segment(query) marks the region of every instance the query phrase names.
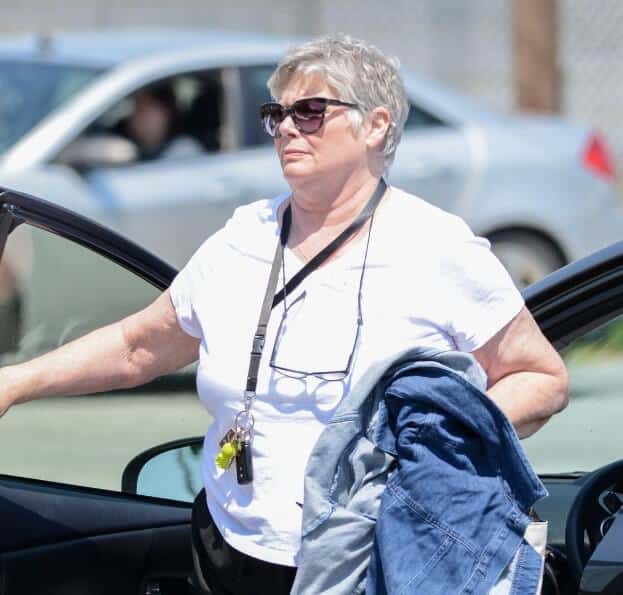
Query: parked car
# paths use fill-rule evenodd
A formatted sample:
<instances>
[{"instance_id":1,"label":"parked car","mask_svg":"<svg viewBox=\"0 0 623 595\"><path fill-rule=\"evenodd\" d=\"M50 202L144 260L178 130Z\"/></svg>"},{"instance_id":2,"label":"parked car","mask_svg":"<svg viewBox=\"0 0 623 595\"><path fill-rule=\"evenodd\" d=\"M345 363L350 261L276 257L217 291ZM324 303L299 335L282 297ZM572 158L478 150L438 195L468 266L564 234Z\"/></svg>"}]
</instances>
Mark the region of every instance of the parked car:
<instances>
[{"instance_id":1,"label":"parked car","mask_svg":"<svg viewBox=\"0 0 623 595\"><path fill-rule=\"evenodd\" d=\"M84 594L190 593L187 581L191 571L190 536L190 502L201 486L199 475L200 437L210 420L202 413L194 393L193 369L185 369L141 388L100 396L48 399L30 402L11 409L0 421L0 563L3 595ZM623 518L620 495L623 478L619 432L623 409L621 397L623 346L623 242L619 242L552 274L523 292L528 305L546 336L563 352L571 377L571 405L524 443L529 457L551 494L536 506L541 517L549 521L548 565L543 594L576 593L581 579L581 593L620 593L623 562ZM29 312L30 327L23 330L18 347L0 357L0 365L23 360L89 331L104 320L118 315L121 303L134 310L147 304L169 285L176 273L175 269L120 235L57 205L20 193L0 189L0 262L9 251L28 273L24 305ZM24 231L34 240L29 251L16 251L13 244ZM44 299L27 299L30 294L44 294L49 302L62 301L52 317ZM97 295L85 309L81 293L88 286L88 296ZM134 303L118 297L127 291ZM269 586L258 586L259 592L269 592Z\"/></svg>"},{"instance_id":2,"label":"parked car","mask_svg":"<svg viewBox=\"0 0 623 595\"><path fill-rule=\"evenodd\" d=\"M156 29L110 30L94 32L4 37L0 43L0 185L46 196L49 200L93 218L138 241L179 268L206 237L221 226L237 205L287 190L270 142L258 123L258 105L269 98L265 80L293 40L242 33ZM591 130L549 117L506 116L492 112L456 93L405 71L404 76L411 108L403 139L388 179L393 183L463 217L478 234L487 237L519 286L526 286L547 273L617 239L621 228L612 162L602 139ZM173 99L176 134L194 142L195 151L159 152L139 150L128 125L143 92L166 88Z\"/></svg>"}]
</instances>

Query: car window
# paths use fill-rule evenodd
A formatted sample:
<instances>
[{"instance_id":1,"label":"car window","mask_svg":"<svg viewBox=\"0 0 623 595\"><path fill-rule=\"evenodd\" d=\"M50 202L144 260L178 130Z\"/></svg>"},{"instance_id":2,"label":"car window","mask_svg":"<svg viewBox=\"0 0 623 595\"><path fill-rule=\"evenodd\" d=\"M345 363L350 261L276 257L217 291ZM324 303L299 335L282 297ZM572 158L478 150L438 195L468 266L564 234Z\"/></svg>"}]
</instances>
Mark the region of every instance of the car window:
<instances>
[{"instance_id":1,"label":"car window","mask_svg":"<svg viewBox=\"0 0 623 595\"><path fill-rule=\"evenodd\" d=\"M573 341L562 353L569 373L570 385L570 399L567 408L555 416L540 430L524 442L529 458L539 473L567 473L577 471L590 471L620 458L619 432L623 414L623 397L620 390L623 385L623 315Z\"/></svg>"},{"instance_id":2,"label":"car window","mask_svg":"<svg viewBox=\"0 0 623 595\"><path fill-rule=\"evenodd\" d=\"M120 491L123 469L136 455L156 445L183 437L202 435L210 421L196 397L193 366L141 387L106 394L75 397L60 396L26 403L13 407L0 421L0 474L4 474ZM9 238L0 268L0 365L23 362L142 308L159 295L158 290L136 275L83 247L39 229L22 225Z\"/></svg>"},{"instance_id":3,"label":"car window","mask_svg":"<svg viewBox=\"0 0 623 595\"><path fill-rule=\"evenodd\" d=\"M115 105L88 127L77 142L87 139L125 139L135 148L131 158L120 162L125 165L129 162L146 162L164 159L188 159L227 149L224 102L225 100L221 70L209 70L203 72L183 74L153 82L135 91ZM101 165L98 154L92 166ZM67 147L63 154L67 156ZM90 164L80 163L84 167ZM111 151L115 145L110 144Z\"/></svg>"},{"instance_id":4,"label":"car window","mask_svg":"<svg viewBox=\"0 0 623 595\"><path fill-rule=\"evenodd\" d=\"M440 119L428 111L411 102L410 105L409 114L405 125L405 129L428 128L445 126L445 123Z\"/></svg>"},{"instance_id":5,"label":"car window","mask_svg":"<svg viewBox=\"0 0 623 595\"><path fill-rule=\"evenodd\" d=\"M271 97L266 83L277 65L263 65L257 66L240 68L241 95L243 119L244 123L241 143L243 147L249 147L274 144L272 138L267 135L260 124L259 113L259 106L263 103L270 101Z\"/></svg>"},{"instance_id":6,"label":"car window","mask_svg":"<svg viewBox=\"0 0 623 595\"><path fill-rule=\"evenodd\" d=\"M21 61L0 60L0 152L5 151L37 124L54 109L67 101L101 73L101 69Z\"/></svg>"}]
</instances>

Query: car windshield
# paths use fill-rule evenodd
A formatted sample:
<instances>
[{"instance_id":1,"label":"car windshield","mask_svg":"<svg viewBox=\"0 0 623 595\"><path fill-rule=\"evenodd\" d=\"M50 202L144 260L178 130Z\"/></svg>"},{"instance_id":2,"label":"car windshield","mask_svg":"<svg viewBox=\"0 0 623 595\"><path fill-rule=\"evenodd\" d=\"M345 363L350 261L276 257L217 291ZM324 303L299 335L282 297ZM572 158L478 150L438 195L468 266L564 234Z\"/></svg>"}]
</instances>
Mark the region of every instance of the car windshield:
<instances>
[{"instance_id":1,"label":"car windshield","mask_svg":"<svg viewBox=\"0 0 623 595\"><path fill-rule=\"evenodd\" d=\"M13 60L0 60L0 153L5 151L30 130L59 105L66 101L102 72L101 69L44 63L38 63Z\"/></svg>"}]
</instances>

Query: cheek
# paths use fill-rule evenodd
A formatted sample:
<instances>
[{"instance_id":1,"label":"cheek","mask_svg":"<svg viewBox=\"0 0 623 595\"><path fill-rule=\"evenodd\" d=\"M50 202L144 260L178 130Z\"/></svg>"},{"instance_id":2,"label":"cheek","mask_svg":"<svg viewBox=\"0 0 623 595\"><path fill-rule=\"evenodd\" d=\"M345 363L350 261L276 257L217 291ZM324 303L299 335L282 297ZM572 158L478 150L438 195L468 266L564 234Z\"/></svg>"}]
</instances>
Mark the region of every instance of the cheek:
<instances>
[{"instance_id":1,"label":"cheek","mask_svg":"<svg viewBox=\"0 0 623 595\"><path fill-rule=\"evenodd\" d=\"M359 159L365 155L365 144L354 138L350 130L335 131L335 133L327 134L324 139L324 146L322 154L332 160L343 162L349 162L355 159Z\"/></svg>"}]
</instances>

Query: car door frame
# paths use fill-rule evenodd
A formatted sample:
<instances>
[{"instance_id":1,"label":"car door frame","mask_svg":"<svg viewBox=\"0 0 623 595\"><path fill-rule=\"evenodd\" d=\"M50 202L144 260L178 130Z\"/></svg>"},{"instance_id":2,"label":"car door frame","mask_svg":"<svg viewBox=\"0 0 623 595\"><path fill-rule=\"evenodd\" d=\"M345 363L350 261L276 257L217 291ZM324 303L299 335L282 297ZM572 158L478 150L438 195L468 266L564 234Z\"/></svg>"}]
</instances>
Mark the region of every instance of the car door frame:
<instances>
[{"instance_id":1,"label":"car door frame","mask_svg":"<svg viewBox=\"0 0 623 595\"><path fill-rule=\"evenodd\" d=\"M8 236L17 226L26 223L69 240L103 256L137 275L161 291L167 288L175 276L177 271L167 263L131 241L89 219L62 207L24 193L0 187L0 260Z\"/></svg>"},{"instance_id":2,"label":"car door frame","mask_svg":"<svg viewBox=\"0 0 623 595\"><path fill-rule=\"evenodd\" d=\"M588 256L568 264L527 288L522 292L527 306L544 334L557 350L562 350L576 338L598 327L623 312L623 241L619 241Z\"/></svg>"}]
</instances>

